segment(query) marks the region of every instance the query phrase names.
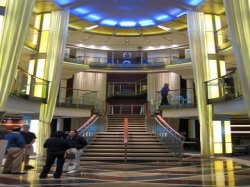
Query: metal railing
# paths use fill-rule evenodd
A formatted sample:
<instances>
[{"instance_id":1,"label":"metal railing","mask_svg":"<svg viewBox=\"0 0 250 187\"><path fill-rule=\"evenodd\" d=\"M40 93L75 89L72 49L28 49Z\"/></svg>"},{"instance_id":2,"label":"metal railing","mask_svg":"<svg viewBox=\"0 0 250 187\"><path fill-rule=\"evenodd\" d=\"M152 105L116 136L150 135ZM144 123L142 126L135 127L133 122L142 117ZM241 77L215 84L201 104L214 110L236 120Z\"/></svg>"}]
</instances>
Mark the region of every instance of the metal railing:
<instances>
[{"instance_id":1,"label":"metal railing","mask_svg":"<svg viewBox=\"0 0 250 187\"><path fill-rule=\"evenodd\" d=\"M109 63L113 60L111 58L101 57L96 57L80 56L76 56L78 57L74 57L68 58L70 57L65 57L65 60L68 62L80 64L83 64L96 66L101 65L101 66L106 65L112 66L112 65L116 66L117 65L123 65L127 67L138 67L143 66L143 67L148 65L149 66L161 66L177 64L192 62L190 58L184 59L177 57L162 57L148 58L144 59L143 63L131 61L131 63L123 63L128 61L127 60L121 59L113 59L117 62L115 63ZM137 66L132 66L135 65Z\"/></svg>"},{"instance_id":2,"label":"metal railing","mask_svg":"<svg viewBox=\"0 0 250 187\"><path fill-rule=\"evenodd\" d=\"M187 89L182 89L174 90L170 90L167 97L168 97L168 99L169 105L164 105L162 106L167 106L170 108L181 108L194 107L196 103L195 93L194 88L189 88ZM156 94L155 98L151 104L150 102L151 106L150 104L151 113L156 113L154 112L158 111L161 106L161 101L162 97L160 91L157 91Z\"/></svg>"},{"instance_id":3,"label":"metal railing","mask_svg":"<svg viewBox=\"0 0 250 187\"><path fill-rule=\"evenodd\" d=\"M227 48L231 46L230 38L229 35L229 31L228 26L224 26L226 27L223 27L220 29L216 31L215 35L216 37L215 36L216 40L216 45L217 51L220 51Z\"/></svg>"},{"instance_id":4,"label":"metal railing","mask_svg":"<svg viewBox=\"0 0 250 187\"><path fill-rule=\"evenodd\" d=\"M28 31L26 32L28 32L26 36L25 45L30 48L36 50L38 50L39 41L40 33L41 33L40 30L31 25L29 25Z\"/></svg>"},{"instance_id":5,"label":"metal railing","mask_svg":"<svg viewBox=\"0 0 250 187\"><path fill-rule=\"evenodd\" d=\"M104 118L101 118L96 115L93 115L77 130L79 135L85 137L85 138L87 141L91 141L91 140L98 132L102 132L106 131L106 122Z\"/></svg>"},{"instance_id":6,"label":"metal railing","mask_svg":"<svg viewBox=\"0 0 250 187\"><path fill-rule=\"evenodd\" d=\"M135 104L125 105L122 104L118 105L110 105L106 106L108 107L108 115L125 114L135 114L144 115L145 113L145 106L143 105L133 105Z\"/></svg>"},{"instance_id":7,"label":"metal railing","mask_svg":"<svg viewBox=\"0 0 250 187\"><path fill-rule=\"evenodd\" d=\"M147 119L147 130L154 133L159 139L162 142L166 145L167 149L168 149L173 153L181 158L182 158L183 154L184 151L183 146L185 142L185 137L180 134L176 131L159 115L158 115L154 118Z\"/></svg>"},{"instance_id":8,"label":"metal railing","mask_svg":"<svg viewBox=\"0 0 250 187\"><path fill-rule=\"evenodd\" d=\"M117 96L135 96L140 95L147 92L147 81L146 79L142 79L134 82L109 82L108 85L108 97Z\"/></svg>"},{"instance_id":9,"label":"metal railing","mask_svg":"<svg viewBox=\"0 0 250 187\"><path fill-rule=\"evenodd\" d=\"M11 94L19 97L25 99L27 99L40 102L45 103L47 102L48 92L50 82L41 78L35 76L29 73L22 69L23 68L18 67L18 69L14 77L14 80L12 85Z\"/></svg>"},{"instance_id":10,"label":"metal railing","mask_svg":"<svg viewBox=\"0 0 250 187\"><path fill-rule=\"evenodd\" d=\"M74 46L67 43L67 49L65 55L65 60L69 62L96 66L101 65L101 66L106 65L124 65L127 67L134 67L133 65L137 65L135 67L148 66L152 65L153 66L161 66L175 64L190 62L190 58L188 56L185 60L184 53L185 55L185 50L189 48L189 46L181 46L184 48L176 49L167 49L155 50L156 54L160 55L153 55L153 56L146 51L140 52L142 51L137 51L127 52L131 54L125 57L122 57L124 52L118 51L114 51L110 52L105 55L101 52L99 55L98 51L103 51L104 50L92 49L93 52L88 54L90 50L89 48L85 53L85 48L81 47ZM79 53L84 55L78 55Z\"/></svg>"},{"instance_id":11,"label":"metal railing","mask_svg":"<svg viewBox=\"0 0 250 187\"><path fill-rule=\"evenodd\" d=\"M128 118L124 118L124 153L125 153L124 157L125 157L124 161L127 162L127 151L128 137Z\"/></svg>"},{"instance_id":12,"label":"metal railing","mask_svg":"<svg viewBox=\"0 0 250 187\"><path fill-rule=\"evenodd\" d=\"M239 79L238 74L236 70L233 71L221 77L207 81L207 82L204 83L207 85L205 85L207 97L207 103L214 103L233 99L242 96L241 85Z\"/></svg>"},{"instance_id":13,"label":"metal railing","mask_svg":"<svg viewBox=\"0 0 250 187\"><path fill-rule=\"evenodd\" d=\"M93 111L93 112L98 113L103 113L105 105L104 102L97 98L97 91L87 90L76 89L63 87L59 87L59 92L57 100L57 106L62 107L84 108L88 107L94 110Z\"/></svg>"}]
</instances>

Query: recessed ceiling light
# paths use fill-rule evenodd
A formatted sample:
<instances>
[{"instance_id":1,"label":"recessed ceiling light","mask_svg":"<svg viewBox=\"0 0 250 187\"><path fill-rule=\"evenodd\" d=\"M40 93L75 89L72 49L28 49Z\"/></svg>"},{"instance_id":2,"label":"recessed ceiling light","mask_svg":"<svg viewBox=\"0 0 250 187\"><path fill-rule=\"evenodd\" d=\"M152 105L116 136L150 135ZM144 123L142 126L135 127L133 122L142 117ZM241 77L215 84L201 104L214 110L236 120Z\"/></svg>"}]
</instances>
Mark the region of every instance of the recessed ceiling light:
<instances>
[{"instance_id":1,"label":"recessed ceiling light","mask_svg":"<svg viewBox=\"0 0 250 187\"><path fill-rule=\"evenodd\" d=\"M158 25L157 27L162 29L166 31L170 31L172 29L164 26Z\"/></svg>"},{"instance_id":2,"label":"recessed ceiling light","mask_svg":"<svg viewBox=\"0 0 250 187\"><path fill-rule=\"evenodd\" d=\"M204 0L189 0L163 1L141 0L104 0L106 1L96 0L87 1L79 0L51 0L63 8L68 8L71 14L75 15L79 18L92 22L99 25L111 26L128 27L137 27L139 26L144 27L158 25L175 19L191 9L194 9L206 1ZM129 11L130 13L126 13ZM143 7L143 9L140 8Z\"/></svg>"},{"instance_id":3,"label":"recessed ceiling light","mask_svg":"<svg viewBox=\"0 0 250 187\"><path fill-rule=\"evenodd\" d=\"M119 26L126 27L134 27L136 24L136 22L132 21L123 21L119 23L121 25Z\"/></svg>"},{"instance_id":4,"label":"recessed ceiling light","mask_svg":"<svg viewBox=\"0 0 250 187\"><path fill-rule=\"evenodd\" d=\"M97 27L98 27L98 25L94 25L89 27L84 28L85 31L88 31L93 29Z\"/></svg>"}]
</instances>

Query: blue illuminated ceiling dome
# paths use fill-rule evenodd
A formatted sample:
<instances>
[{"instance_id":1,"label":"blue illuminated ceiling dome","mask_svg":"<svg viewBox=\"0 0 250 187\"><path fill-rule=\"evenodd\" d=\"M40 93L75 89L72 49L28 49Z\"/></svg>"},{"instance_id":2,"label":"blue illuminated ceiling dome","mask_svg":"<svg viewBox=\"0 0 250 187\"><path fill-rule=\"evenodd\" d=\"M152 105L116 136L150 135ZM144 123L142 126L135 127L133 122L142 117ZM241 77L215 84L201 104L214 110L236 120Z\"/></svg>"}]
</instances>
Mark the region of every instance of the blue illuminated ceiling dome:
<instances>
[{"instance_id":1,"label":"blue illuminated ceiling dome","mask_svg":"<svg viewBox=\"0 0 250 187\"><path fill-rule=\"evenodd\" d=\"M107 26L128 28L143 27L154 26L171 21L183 15L188 11L192 10L202 4L205 0L53 0L56 4L64 8L68 8L70 11L70 13L80 18L99 25Z\"/></svg>"}]
</instances>

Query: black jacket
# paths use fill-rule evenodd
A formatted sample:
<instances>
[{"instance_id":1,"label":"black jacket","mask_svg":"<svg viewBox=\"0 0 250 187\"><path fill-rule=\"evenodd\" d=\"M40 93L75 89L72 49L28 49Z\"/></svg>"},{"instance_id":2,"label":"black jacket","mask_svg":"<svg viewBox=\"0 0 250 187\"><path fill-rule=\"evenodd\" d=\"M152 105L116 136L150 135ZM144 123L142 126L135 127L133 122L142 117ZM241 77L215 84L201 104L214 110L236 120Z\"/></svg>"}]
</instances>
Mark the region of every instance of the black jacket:
<instances>
[{"instance_id":1,"label":"black jacket","mask_svg":"<svg viewBox=\"0 0 250 187\"><path fill-rule=\"evenodd\" d=\"M65 140L61 138L57 137L52 137L48 139L47 139L44 144L44 148L47 148L47 154L64 154L66 150L70 148L70 147L69 143Z\"/></svg>"},{"instance_id":2,"label":"black jacket","mask_svg":"<svg viewBox=\"0 0 250 187\"><path fill-rule=\"evenodd\" d=\"M79 150L83 148L87 145L87 142L84 137L77 136L73 137L74 138L68 136L67 139L68 144L69 142L70 148L77 148L75 149Z\"/></svg>"}]
</instances>

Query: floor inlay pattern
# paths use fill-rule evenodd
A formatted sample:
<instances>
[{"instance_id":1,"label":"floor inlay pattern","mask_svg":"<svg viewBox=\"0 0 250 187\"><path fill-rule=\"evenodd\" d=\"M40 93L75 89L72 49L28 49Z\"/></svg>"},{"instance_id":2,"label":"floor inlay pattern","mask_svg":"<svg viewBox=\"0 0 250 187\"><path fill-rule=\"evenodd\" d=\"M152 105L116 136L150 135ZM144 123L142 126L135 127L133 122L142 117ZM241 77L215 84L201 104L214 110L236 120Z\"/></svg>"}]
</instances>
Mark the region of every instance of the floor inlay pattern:
<instances>
[{"instance_id":1,"label":"floor inlay pattern","mask_svg":"<svg viewBox=\"0 0 250 187\"><path fill-rule=\"evenodd\" d=\"M21 175L1 174L0 177L0 186L8 187L9 186L18 186L22 187L27 186L37 186L42 187L49 186L64 187L77 186L100 187L111 187L112 184L115 187L141 187L176 186L180 187L185 186L201 187L202 186L210 187L219 186L228 186L232 187L241 186L250 186L250 179L249 175L250 171L249 159L244 160L239 163L238 159L230 158L202 158L198 156L191 156L177 162L135 162L131 163L113 162L95 162L85 161L81 162L81 168L79 172L71 174L64 172L60 179L53 179L53 168L47 179L39 179L39 174L44 163L44 159L39 158L32 160L32 164L35 166L35 170L28 170L28 174Z\"/></svg>"}]
</instances>

